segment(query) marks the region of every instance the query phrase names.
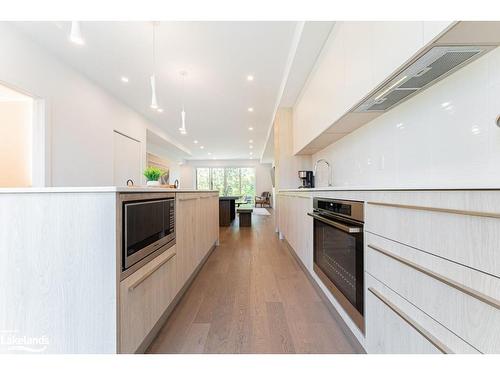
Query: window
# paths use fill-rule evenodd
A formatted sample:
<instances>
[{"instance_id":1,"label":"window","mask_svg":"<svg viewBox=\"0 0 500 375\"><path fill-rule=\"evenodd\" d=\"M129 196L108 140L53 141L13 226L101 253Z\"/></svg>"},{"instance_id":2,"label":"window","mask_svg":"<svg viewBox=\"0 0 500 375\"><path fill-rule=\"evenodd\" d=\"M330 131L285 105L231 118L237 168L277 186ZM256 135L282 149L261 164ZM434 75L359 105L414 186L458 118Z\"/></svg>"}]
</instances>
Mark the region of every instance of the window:
<instances>
[{"instance_id":1,"label":"window","mask_svg":"<svg viewBox=\"0 0 500 375\"><path fill-rule=\"evenodd\" d=\"M256 193L255 188L255 168L249 168L229 167L227 168L197 168L196 172L196 182L197 189L208 189L219 190L220 196L239 196L248 198L250 204L254 204L254 198Z\"/></svg>"}]
</instances>

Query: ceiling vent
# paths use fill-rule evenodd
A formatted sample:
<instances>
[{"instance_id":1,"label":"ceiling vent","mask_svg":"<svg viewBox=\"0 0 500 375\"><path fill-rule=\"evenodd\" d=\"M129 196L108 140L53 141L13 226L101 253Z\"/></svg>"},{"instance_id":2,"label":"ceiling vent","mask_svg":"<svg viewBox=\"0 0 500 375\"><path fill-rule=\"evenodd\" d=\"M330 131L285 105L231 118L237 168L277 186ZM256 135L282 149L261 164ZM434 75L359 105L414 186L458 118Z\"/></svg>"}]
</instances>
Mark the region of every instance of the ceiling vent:
<instances>
[{"instance_id":1,"label":"ceiling vent","mask_svg":"<svg viewBox=\"0 0 500 375\"><path fill-rule=\"evenodd\" d=\"M440 46L432 48L414 61L387 84L367 99L353 111L356 112L382 112L386 111L439 80L445 77L461 67L469 63L493 48L493 46Z\"/></svg>"}]
</instances>

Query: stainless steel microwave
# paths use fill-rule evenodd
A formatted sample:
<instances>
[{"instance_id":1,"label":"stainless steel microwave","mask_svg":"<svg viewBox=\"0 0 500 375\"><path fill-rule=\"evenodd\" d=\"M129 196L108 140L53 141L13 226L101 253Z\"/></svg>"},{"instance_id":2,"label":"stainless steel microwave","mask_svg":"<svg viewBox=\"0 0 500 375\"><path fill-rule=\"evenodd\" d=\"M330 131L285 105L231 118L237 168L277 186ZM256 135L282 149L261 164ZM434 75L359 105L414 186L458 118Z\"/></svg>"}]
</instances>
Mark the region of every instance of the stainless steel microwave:
<instances>
[{"instance_id":1,"label":"stainless steel microwave","mask_svg":"<svg viewBox=\"0 0 500 375\"><path fill-rule=\"evenodd\" d=\"M145 263L146 258L149 260L155 257L175 243L175 198L169 198L135 201L129 201L123 202L122 221L123 219L122 264L122 272L128 271L140 262Z\"/></svg>"}]
</instances>

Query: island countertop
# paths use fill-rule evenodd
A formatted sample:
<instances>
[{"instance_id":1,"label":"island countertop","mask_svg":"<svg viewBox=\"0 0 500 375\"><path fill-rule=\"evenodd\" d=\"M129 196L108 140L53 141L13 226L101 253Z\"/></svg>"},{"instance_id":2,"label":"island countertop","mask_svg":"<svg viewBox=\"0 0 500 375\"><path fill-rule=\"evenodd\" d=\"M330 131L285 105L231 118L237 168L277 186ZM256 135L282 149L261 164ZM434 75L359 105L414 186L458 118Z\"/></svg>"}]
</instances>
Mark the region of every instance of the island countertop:
<instances>
[{"instance_id":1,"label":"island countertop","mask_svg":"<svg viewBox=\"0 0 500 375\"><path fill-rule=\"evenodd\" d=\"M134 187L118 186L100 186L94 187L91 186L87 187L43 187L21 188L0 188L0 194L24 193L97 193L101 192L106 193L149 193L147 192L155 193L162 192L195 193L215 193L219 191L217 190L178 189L172 188L153 187L141 186Z\"/></svg>"}]
</instances>

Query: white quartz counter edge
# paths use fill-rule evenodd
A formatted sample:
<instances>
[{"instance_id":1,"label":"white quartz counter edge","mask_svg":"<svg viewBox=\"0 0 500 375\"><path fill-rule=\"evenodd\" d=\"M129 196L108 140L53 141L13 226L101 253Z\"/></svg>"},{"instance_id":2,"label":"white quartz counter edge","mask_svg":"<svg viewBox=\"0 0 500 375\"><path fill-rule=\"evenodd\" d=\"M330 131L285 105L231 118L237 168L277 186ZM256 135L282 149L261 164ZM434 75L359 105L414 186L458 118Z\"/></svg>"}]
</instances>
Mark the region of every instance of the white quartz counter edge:
<instances>
[{"instance_id":1,"label":"white quartz counter edge","mask_svg":"<svg viewBox=\"0 0 500 375\"><path fill-rule=\"evenodd\" d=\"M15 193L95 193L102 192L107 193L111 192L120 193L128 193L167 192L190 193L218 193L218 190L207 190L185 189L174 189L154 187L129 187L103 186L101 187L54 187L32 188L0 188L0 194Z\"/></svg>"},{"instance_id":2,"label":"white quartz counter edge","mask_svg":"<svg viewBox=\"0 0 500 375\"><path fill-rule=\"evenodd\" d=\"M287 189L279 189L277 193L298 192L303 192L305 193L310 192L333 191L353 191L351 192L360 191L427 191L431 190L435 191L439 190L443 191L448 190L500 190L500 186L492 187L426 187L417 187L419 186L411 187L357 187L321 187L317 188Z\"/></svg>"}]
</instances>

